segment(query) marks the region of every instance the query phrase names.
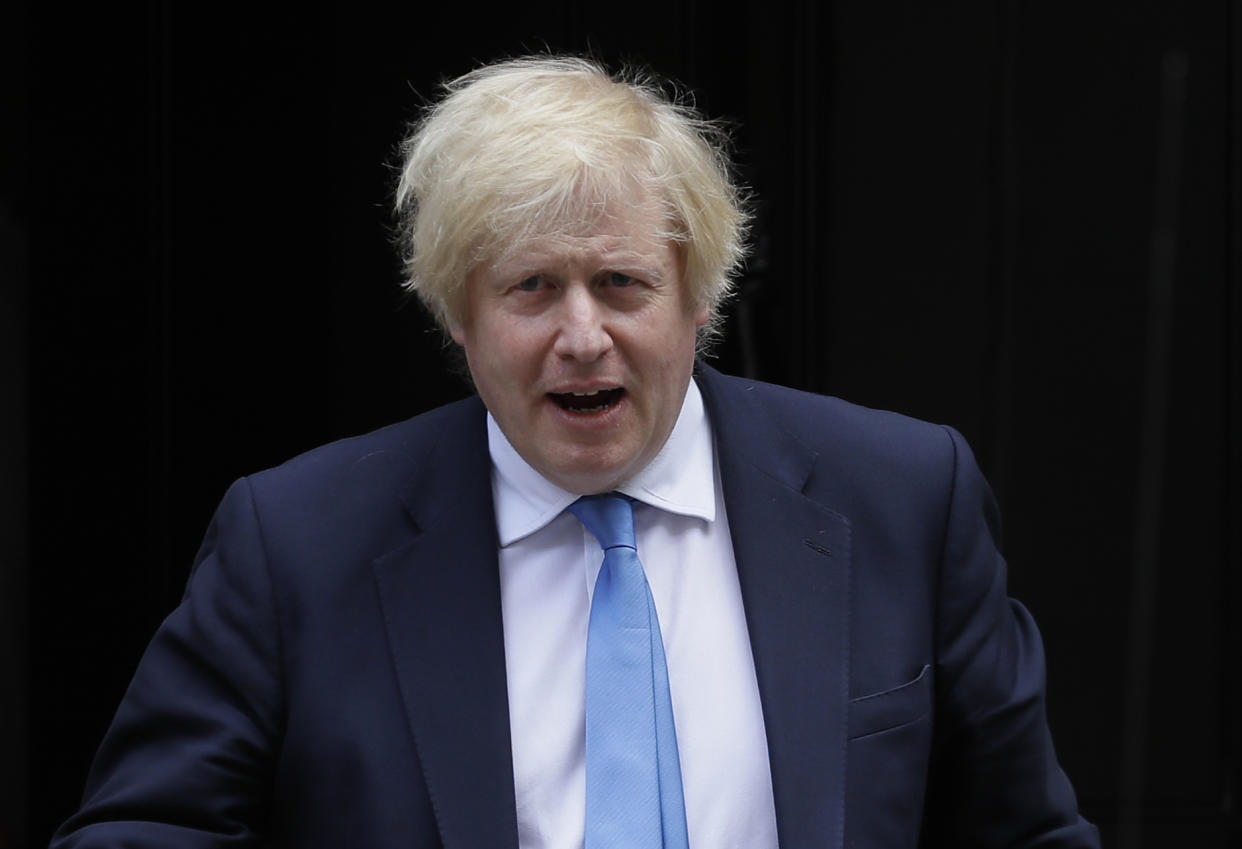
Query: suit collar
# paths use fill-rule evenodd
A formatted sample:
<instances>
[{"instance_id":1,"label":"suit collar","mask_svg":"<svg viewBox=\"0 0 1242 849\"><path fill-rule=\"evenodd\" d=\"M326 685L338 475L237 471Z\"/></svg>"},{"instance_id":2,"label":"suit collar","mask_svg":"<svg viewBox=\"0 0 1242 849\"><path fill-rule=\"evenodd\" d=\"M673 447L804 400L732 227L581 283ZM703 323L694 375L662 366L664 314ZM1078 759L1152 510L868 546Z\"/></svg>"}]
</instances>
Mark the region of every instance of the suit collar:
<instances>
[{"instance_id":1,"label":"suit collar","mask_svg":"<svg viewBox=\"0 0 1242 849\"><path fill-rule=\"evenodd\" d=\"M783 486L801 492L809 479L817 454L780 425L761 400L763 384L724 375L699 361L695 367L695 379L701 390L719 446L746 449L743 455L729 457L758 472L772 478Z\"/></svg>"},{"instance_id":2,"label":"suit collar","mask_svg":"<svg viewBox=\"0 0 1242 849\"><path fill-rule=\"evenodd\" d=\"M723 376L702 364L695 371L716 435L722 483L764 714L780 845L784 848L841 846L844 813L849 664L850 527L844 517L803 494L816 462L816 454L781 426L765 404L772 401L772 388Z\"/></svg>"}]
</instances>

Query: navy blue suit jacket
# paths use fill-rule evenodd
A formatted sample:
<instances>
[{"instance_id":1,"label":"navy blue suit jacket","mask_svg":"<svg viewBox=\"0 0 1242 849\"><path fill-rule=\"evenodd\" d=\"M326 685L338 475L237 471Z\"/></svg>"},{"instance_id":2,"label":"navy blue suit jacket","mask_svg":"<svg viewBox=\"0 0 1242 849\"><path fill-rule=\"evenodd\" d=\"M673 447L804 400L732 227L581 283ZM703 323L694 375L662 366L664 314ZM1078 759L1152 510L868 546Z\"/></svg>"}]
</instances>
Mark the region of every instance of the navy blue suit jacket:
<instances>
[{"instance_id":1,"label":"navy blue suit jacket","mask_svg":"<svg viewBox=\"0 0 1242 849\"><path fill-rule=\"evenodd\" d=\"M233 485L210 526L183 601L154 637L96 759L81 810L60 830L53 847L435 847L516 849L517 841L495 529L483 406L475 397L371 434L327 446ZM1008 599L991 495L961 437L951 430L778 387L726 377L700 366L696 375L712 422L766 726L781 847L1074 847L1098 845L1095 829L1078 817L1073 790L1056 762L1044 714L1044 661L1038 634L1026 610Z\"/></svg>"}]
</instances>

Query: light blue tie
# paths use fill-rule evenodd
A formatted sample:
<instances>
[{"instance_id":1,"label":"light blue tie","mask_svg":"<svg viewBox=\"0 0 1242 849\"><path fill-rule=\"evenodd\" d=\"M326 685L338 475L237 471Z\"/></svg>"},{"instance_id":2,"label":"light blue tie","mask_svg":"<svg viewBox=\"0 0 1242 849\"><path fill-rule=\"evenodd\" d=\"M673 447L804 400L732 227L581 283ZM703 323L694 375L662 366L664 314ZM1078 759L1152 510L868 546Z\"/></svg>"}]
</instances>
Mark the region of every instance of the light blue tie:
<instances>
[{"instance_id":1,"label":"light blue tie","mask_svg":"<svg viewBox=\"0 0 1242 849\"><path fill-rule=\"evenodd\" d=\"M589 622L586 669L586 849L689 849L681 776L665 657L655 606L636 550L631 498L615 493L584 497L568 508L598 540L604 551L603 564L595 586Z\"/></svg>"}]
</instances>

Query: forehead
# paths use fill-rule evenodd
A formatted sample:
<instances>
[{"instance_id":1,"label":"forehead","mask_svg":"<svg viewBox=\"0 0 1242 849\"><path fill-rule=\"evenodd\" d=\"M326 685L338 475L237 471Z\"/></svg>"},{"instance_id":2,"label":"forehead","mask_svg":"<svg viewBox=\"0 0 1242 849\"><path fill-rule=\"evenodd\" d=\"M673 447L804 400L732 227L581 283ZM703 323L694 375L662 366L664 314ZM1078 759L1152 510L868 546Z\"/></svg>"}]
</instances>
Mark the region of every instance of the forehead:
<instances>
[{"instance_id":1,"label":"forehead","mask_svg":"<svg viewBox=\"0 0 1242 849\"><path fill-rule=\"evenodd\" d=\"M502 201L493 213L484 251L494 259L535 246L551 246L610 237L617 242L665 242L677 232L673 211L660 194L629 179L592 181L588 177L564 186L552 187L538 197L528 197L521 202Z\"/></svg>"},{"instance_id":2,"label":"forehead","mask_svg":"<svg viewBox=\"0 0 1242 849\"><path fill-rule=\"evenodd\" d=\"M492 246L478 264L503 265L520 259L597 257L613 260L662 260L676 254L677 229L671 221L666 205L647 194L632 195L594 204L583 204L565 214L526 226L511 234L495 234Z\"/></svg>"}]
</instances>

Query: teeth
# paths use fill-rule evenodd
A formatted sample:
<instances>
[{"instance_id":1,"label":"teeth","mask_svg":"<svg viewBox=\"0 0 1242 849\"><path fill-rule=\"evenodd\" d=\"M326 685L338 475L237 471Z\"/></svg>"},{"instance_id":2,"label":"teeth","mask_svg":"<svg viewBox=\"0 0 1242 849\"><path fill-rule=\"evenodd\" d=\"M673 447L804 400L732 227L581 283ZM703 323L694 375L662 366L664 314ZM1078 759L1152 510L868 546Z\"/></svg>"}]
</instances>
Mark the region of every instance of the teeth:
<instances>
[{"instance_id":1,"label":"teeth","mask_svg":"<svg viewBox=\"0 0 1242 849\"><path fill-rule=\"evenodd\" d=\"M599 394L600 390L597 390L589 392L576 392L570 393L576 397L582 397L593 396Z\"/></svg>"}]
</instances>

